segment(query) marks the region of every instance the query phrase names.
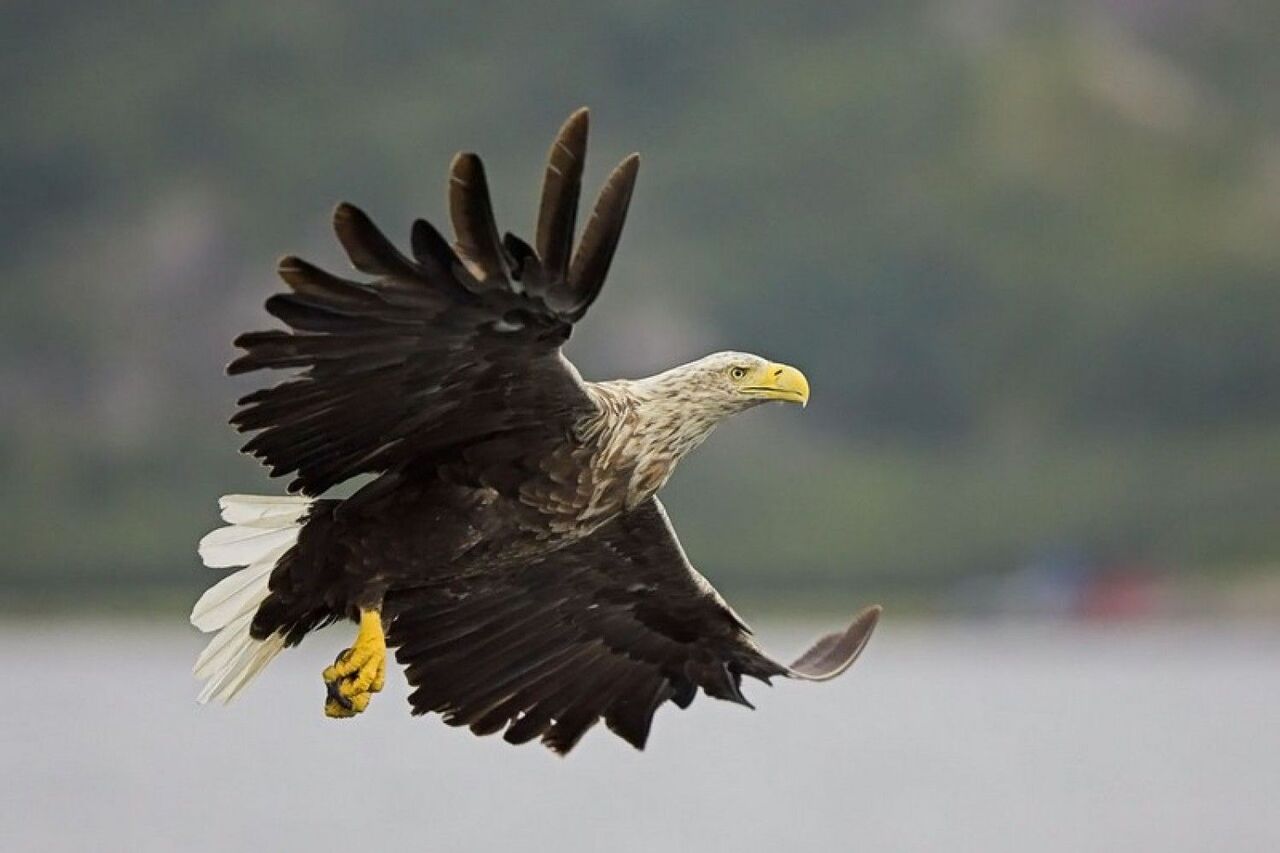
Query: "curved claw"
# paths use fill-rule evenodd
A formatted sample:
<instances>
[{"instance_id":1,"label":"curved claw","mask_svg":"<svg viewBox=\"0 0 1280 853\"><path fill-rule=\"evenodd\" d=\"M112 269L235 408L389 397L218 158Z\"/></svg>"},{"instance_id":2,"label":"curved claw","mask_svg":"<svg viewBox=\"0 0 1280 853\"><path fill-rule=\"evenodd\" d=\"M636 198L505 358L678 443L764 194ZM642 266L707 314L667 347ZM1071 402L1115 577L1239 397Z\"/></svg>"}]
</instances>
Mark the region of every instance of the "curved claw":
<instances>
[{"instance_id":1,"label":"curved claw","mask_svg":"<svg viewBox=\"0 0 1280 853\"><path fill-rule=\"evenodd\" d=\"M341 680L336 680L326 681L327 699L332 702L347 710L353 710L353 704L351 700L340 691Z\"/></svg>"},{"instance_id":2,"label":"curved claw","mask_svg":"<svg viewBox=\"0 0 1280 853\"><path fill-rule=\"evenodd\" d=\"M337 700L332 699L326 700L324 709L325 715L331 718L353 718L367 709L370 699L370 693L353 696L348 704L344 704Z\"/></svg>"}]
</instances>

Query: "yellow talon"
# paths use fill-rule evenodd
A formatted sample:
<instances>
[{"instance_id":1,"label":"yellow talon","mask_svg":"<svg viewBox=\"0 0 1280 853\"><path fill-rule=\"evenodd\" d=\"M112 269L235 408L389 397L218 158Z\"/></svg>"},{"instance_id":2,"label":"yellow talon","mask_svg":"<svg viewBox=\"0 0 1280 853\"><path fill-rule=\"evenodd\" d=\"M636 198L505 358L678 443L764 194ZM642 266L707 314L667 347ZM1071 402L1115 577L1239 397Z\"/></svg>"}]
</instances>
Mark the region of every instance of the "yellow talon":
<instances>
[{"instance_id":1,"label":"yellow talon","mask_svg":"<svg viewBox=\"0 0 1280 853\"><path fill-rule=\"evenodd\" d=\"M385 683L386 645L379 610L361 610L359 633L352 647L339 654L334 664L324 670L323 675L328 691L325 707L326 715L333 718L349 718L364 711L368 705L372 694L381 691Z\"/></svg>"}]
</instances>

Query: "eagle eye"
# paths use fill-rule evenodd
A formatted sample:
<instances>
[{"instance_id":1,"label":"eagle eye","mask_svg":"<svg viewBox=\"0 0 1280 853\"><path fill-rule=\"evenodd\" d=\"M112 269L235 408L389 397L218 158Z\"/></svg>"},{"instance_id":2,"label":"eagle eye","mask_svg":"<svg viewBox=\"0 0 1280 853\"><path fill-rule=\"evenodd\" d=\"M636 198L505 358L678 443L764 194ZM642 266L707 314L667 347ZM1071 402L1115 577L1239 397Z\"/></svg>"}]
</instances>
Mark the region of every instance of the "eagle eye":
<instances>
[{"instance_id":1,"label":"eagle eye","mask_svg":"<svg viewBox=\"0 0 1280 853\"><path fill-rule=\"evenodd\" d=\"M729 374L732 379L736 381L744 379L748 372L746 368L741 366L735 366L730 369Z\"/></svg>"}]
</instances>

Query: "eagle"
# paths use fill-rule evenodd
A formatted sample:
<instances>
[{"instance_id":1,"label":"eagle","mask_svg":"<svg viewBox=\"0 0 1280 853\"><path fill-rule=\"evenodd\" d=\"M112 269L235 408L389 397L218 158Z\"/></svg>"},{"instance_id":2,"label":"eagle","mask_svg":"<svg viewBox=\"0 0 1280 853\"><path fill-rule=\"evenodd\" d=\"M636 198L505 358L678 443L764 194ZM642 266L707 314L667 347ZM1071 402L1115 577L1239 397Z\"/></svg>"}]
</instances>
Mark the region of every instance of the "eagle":
<instances>
[{"instance_id":1,"label":"eagle","mask_svg":"<svg viewBox=\"0 0 1280 853\"><path fill-rule=\"evenodd\" d=\"M404 670L413 715L437 713L445 723L519 744L535 740L564 755L599 721L639 750L645 747L656 710L668 701L686 709L699 693L748 706L741 679L830 680L854 663L879 619L880 606L863 608L846 630L822 637L789 666L764 654L745 623L688 560L657 494L683 458L728 417L770 401L806 405L811 389L795 367L741 352L720 352L639 380L585 381L561 349L599 294L619 241L638 172L639 155L629 155L612 171L574 244L590 116L584 107L566 120L550 148L532 245L496 227L483 164L472 152L456 155L447 180L452 243L427 221L414 221L406 256L355 205L338 204L333 229L353 268L372 280L349 280L287 255L277 266L287 290L268 297L265 310L287 327L241 334L229 374L283 369L284 379L241 398L230 424L251 436L242 449L291 482L286 496L228 495L219 501L224 526L202 538L198 553L210 568L239 568L206 590L191 612L194 627L214 635L195 663L202 701L232 699L281 651L331 622L355 622L356 638L323 673L326 716L346 719L362 713L385 683L388 649ZM332 490L351 480L344 499Z\"/></svg>"}]
</instances>

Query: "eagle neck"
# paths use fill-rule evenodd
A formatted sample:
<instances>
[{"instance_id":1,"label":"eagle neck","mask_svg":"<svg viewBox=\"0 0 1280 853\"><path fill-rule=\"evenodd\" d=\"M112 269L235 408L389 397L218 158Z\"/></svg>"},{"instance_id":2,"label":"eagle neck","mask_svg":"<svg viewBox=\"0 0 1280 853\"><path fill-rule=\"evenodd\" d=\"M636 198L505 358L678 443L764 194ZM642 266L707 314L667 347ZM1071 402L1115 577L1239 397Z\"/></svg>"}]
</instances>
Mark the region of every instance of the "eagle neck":
<instances>
[{"instance_id":1,"label":"eagle neck","mask_svg":"<svg viewBox=\"0 0 1280 853\"><path fill-rule=\"evenodd\" d=\"M588 392L597 403L599 417L589 426L585 438L594 448L594 463L597 468L625 475L628 479L626 507L634 506L651 496L667 481L679 460L708 437L725 413L700 405L688 385L669 372L645 379L587 383Z\"/></svg>"}]
</instances>

